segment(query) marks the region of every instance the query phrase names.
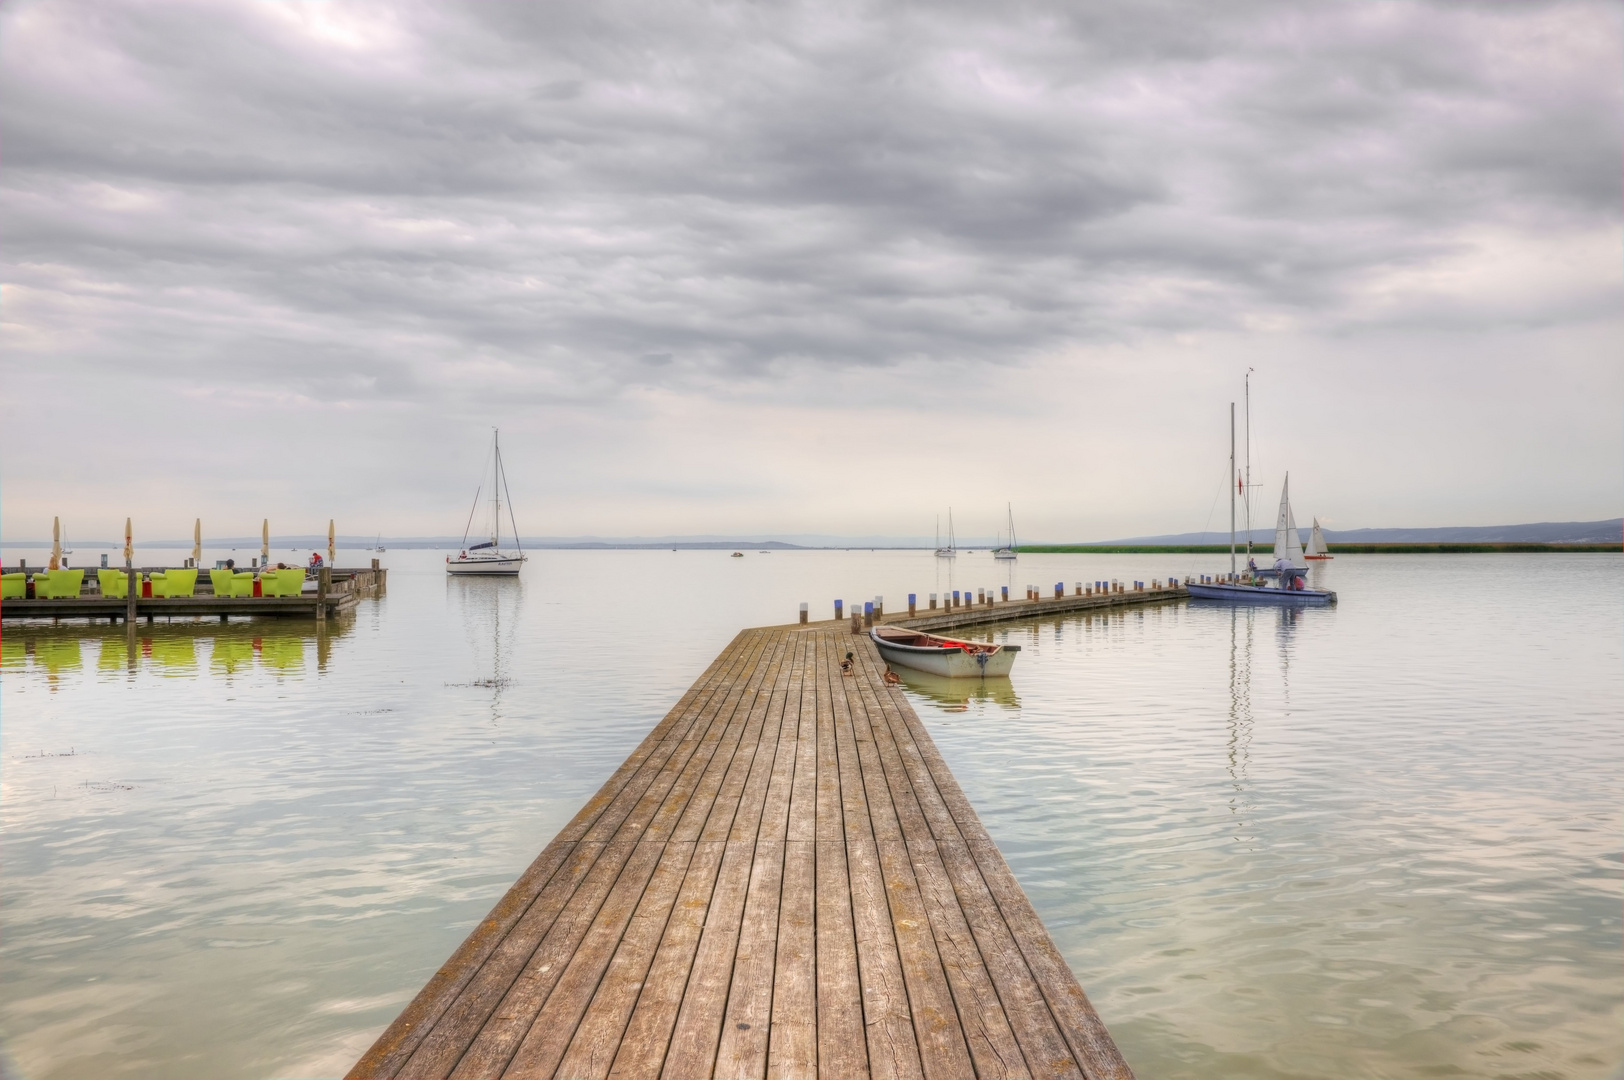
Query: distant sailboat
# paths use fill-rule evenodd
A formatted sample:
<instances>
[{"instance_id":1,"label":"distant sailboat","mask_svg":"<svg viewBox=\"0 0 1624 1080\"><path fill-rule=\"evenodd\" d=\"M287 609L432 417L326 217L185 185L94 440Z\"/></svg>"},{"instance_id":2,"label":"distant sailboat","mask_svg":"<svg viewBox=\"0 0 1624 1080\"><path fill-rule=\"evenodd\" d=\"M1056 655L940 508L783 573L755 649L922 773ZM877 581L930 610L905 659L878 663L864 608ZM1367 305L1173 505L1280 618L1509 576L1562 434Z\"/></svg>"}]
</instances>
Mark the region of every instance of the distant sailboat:
<instances>
[{"instance_id":1,"label":"distant sailboat","mask_svg":"<svg viewBox=\"0 0 1624 1080\"><path fill-rule=\"evenodd\" d=\"M999 547L993 551L993 558L1003 560L1015 560L1017 556L1017 544L1011 504L1006 504L1008 511L1007 525L1009 534L1008 545Z\"/></svg>"},{"instance_id":2,"label":"distant sailboat","mask_svg":"<svg viewBox=\"0 0 1624 1080\"><path fill-rule=\"evenodd\" d=\"M1304 554L1305 560L1328 560L1335 558L1329 552L1322 530L1317 518L1314 517L1309 545Z\"/></svg>"},{"instance_id":3,"label":"distant sailboat","mask_svg":"<svg viewBox=\"0 0 1624 1080\"><path fill-rule=\"evenodd\" d=\"M956 549L951 509L949 509L949 518L948 541L946 546L941 546L940 525L940 518L937 519L937 547L935 554L939 557L951 558L956 556Z\"/></svg>"}]
</instances>

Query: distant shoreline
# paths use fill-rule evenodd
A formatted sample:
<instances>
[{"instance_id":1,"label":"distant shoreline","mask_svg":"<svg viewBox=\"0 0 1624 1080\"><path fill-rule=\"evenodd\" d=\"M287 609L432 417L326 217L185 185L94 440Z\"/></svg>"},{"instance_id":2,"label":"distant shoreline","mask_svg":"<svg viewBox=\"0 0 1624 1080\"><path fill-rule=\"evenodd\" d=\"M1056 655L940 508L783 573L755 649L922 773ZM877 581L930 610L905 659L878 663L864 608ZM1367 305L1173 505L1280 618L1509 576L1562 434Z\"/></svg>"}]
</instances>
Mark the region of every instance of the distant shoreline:
<instances>
[{"instance_id":1,"label":"distant shoreline","mask_svg":"<svg viewBox=\"0 0 1624 1080\"><path fill-rule=\"evenodd\" d=\"M1485 543L1328 543L1330 554L1508 553L1622 553L1624 549L1620 544L1573 544L1517 542ZM1111 554L1200 553L1205 554L1229 553L1228 544L1208 545L1022 545L1017 549L1019 553L1066 554L1082 553ZM1253 543L1252 553L1273 554L1273 545ZM1236 551L1244 551L1244 543L1237 543Z\"/></svg>"}]
</instances>

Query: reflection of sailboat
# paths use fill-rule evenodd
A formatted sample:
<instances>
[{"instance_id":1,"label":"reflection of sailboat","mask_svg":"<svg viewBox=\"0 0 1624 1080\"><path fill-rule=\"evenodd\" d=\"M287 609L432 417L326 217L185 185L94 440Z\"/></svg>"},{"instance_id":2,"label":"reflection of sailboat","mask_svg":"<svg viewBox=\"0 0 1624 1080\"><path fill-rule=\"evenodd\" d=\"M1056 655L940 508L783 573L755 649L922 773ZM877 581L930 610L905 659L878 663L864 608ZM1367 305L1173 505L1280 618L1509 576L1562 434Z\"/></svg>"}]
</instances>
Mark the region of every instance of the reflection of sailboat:
<instances>
[{"instance_id":1,"label":"reflection of sailboat","mask_svg":"<svg viewBox=\"0 0 1624 1080\"><path fill-rule=\"evenodd\" d=\"M1007 504L1008 512L1007 524L1009 536L1008 544L994 550L993 555L995 559L1012 560L1017 559L1017 544L1013 522L1012 505Z\"/></svg>"},{"instance_id":2,"label":"reflection of sailboat","mask_svg":"<svg viewBox=\"0 0 1624 1080\"><path fill-rule=\"evenodd\" d=\"M500 453L499 433L493 430L492 514L490 540L467 547L468 530L465 526L464 547L458 557L446 557L446 573L454 575L517 576L526 560L520 544L513 553L502 551L500 545L500 518L502 510L501 499L507 485ZM509 495L509 517L513 526L515 545L519 543ZM475 506L470 512L469 525L478 506L480 492L476 490Z\"/></svg>"},{"instance_id":3,"label":"reflection of sailboat","mask_svg":"<svg viewBox=\"0 0 1624 1080\"><path fill-rule=\"evenodd\" d=\"M948 513L949 522L948 535L948 542L945 547L941 545L940 524L940 518L937 519L937 534L936 538L937 546L935 553L938 557L953 558L956 554L955 539L954 534L951 507Z\"/></svg>"},{"instance_id":4,"label":"reflection of sailboat","mask_svg":"<svg viewBox=\"0 0 1624 1080\"><path fill-rule=\"evenodd\" d=\"M1334 558L1329 552L1322 530L1316 516L1313 520L1310 542L1304 554L1305 560L1329 560Z\"/></svg>"},{"instance_id":5,"label":"reflection of sailboat","mask_svg":"<svg viewBox=\"0 0 1624 1080\"><path fill-rule=\"evenodd\" d=\"M1240 638L1240 621L1244 616L1240 609L1232 609L1231 614L1230 691L1227 750L1227 770L1230 774L1232 791L1229 804L1238 832L1244 823L1239 817L1249 806L1246 800L1250 751L1254 721L1250 699L1250 684L1252 648L1253 612L1245 611L1245 641L1243 650Z\"/></svg>"}]
</instances>

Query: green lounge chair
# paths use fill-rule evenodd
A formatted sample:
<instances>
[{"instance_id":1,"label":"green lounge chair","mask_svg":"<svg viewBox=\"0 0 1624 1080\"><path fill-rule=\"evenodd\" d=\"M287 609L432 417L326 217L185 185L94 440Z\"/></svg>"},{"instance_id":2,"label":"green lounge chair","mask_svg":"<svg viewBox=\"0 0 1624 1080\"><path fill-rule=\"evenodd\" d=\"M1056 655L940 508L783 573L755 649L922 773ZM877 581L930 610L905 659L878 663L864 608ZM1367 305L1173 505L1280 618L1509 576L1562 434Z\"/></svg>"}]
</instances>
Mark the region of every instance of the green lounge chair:
<instances>
[{"instance_id":1,"label":"green lounge chair","mask_svg":"<svg viewBox=\"0 0 1624 1080\"><path fill-rule=\"evenodd\" d=\"M0 599L7 598L26 598L26 574L22 572L0 574Z\"/></svg>"},{"instance_id":2,"label":"green lounge chair","mask_svg":"<svg viewBox=\"0 0 1624 1080\"><path fill-rule=\"evenodd\" d=\"M38 572L34 576L36 598L73 598L78 597L82 588L84 573L83 569L75 570L51 570Z\"/></svg>"},{"instance_id":3,"label":"green lounge chair","mask_svg":"<svg viewBox=\"0 0 1624 1080\"><path fill-rule=\"evenodd\" d=\"M194 569L171 569L166 571L152 574L153 590L154 597L191 597L194 593L198 570Z\"/></svg>"},{"instance_id":4,"label":"green lounge chair","mask_svg":"<svg viewBox=\"0 0 1624 1080\"><path fill-rule=\"evenodd\" d=\"M234 571L228 569L212 569L208 572L212 588L215 595L221 597L228 597L232 595Z\"/></svg>"},{"instance_id":5,"label":"green lounge chair","mask_svg":"<svg viewBox=\"0 0 1624 1080\"><path fill-rule=\"evenodd\" d=\"M115 569L100 569L96 572L101 596L108 598L125 599L128 595L129 579L125 570Z\"/></svg>"},{"instance_id":6,"label":"green lounge chair","mask_svg":"<svg viewBox=\"0 0 1624 1080\"><path fill-rule=\"evenodd\" d=\"M284 568L275 570L268 570L261 574L262 595L267 596L297 596L301 592L305 574L301 568Z\"/></svg>"},{"instance_id":7,"label":"green lounge chair","mask_svg":"<svg viewBox=\"0 0 1624 1080\"><path fill-rule=\"evenodd\" d=\"M239 571L233 574L231 596L236 597L253 597L253 586L256 575L250 571Z\"/></svg>"}]
</instances>

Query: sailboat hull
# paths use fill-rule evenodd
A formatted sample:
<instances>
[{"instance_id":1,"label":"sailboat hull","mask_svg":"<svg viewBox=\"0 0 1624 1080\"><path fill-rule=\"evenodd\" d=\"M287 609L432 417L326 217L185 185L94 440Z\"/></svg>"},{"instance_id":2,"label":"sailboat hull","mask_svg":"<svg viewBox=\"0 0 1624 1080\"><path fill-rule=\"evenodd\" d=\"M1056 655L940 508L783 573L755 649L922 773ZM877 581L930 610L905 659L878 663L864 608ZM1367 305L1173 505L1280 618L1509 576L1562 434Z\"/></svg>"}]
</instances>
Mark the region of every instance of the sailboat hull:
<instances>
[{"instance_id":1,"label":"sailboat hull","mask_svg":"<svg viewBox=\"0 0 1624 1080\"><path fill-rule=\"evenodd\" d=\"M513 556L504 555L488 557L447 557L446 570L449 575L458 576L517 576L526 559L523 555Z\"/></svg>"},{"instance_id":2,"label":"sailboat hull","mask_svg":"<svg viewBox=\"0 0 1624 1080\"><path fill-rule=\"evenodd\" d=\"M1284 605L1323 605L1336 603L1336 592L1324 590L1290 590L1243 585L1215 584L1191 584L1184 586L1193 599L1216 600L1243 603Z\"/></svg>"}]
</instances>

